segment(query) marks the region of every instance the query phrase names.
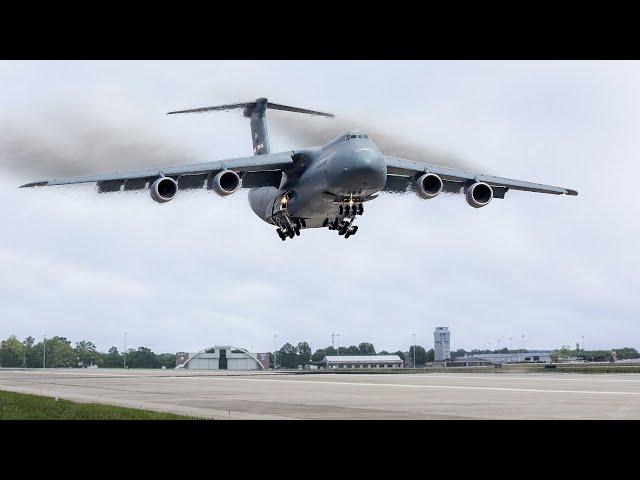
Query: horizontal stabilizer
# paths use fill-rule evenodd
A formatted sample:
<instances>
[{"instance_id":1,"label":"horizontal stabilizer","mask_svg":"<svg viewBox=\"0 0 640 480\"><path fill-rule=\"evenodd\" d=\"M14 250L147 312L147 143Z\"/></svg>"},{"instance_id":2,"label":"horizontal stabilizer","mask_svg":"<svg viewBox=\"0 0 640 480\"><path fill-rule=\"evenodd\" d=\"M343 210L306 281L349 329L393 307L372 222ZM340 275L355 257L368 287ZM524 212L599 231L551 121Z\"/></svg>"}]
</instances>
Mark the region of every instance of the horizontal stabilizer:
<instances>
[{"instance_id":1,"label":"horizontal stabilizer","mask_svg":"<svg viewBox=\"0 0 640 480\"><path fill-rule=\"evenodd\" d=\"M250 102L205 107L167 112L170 114L193 113L203 113L211 111L224 111L236 109L245 109L246 112L251 112L262 107L262 108L314 115L329 117L334 117L334 114L307 109L268 102L266 98Z\"/></svg>"}]
</instances>

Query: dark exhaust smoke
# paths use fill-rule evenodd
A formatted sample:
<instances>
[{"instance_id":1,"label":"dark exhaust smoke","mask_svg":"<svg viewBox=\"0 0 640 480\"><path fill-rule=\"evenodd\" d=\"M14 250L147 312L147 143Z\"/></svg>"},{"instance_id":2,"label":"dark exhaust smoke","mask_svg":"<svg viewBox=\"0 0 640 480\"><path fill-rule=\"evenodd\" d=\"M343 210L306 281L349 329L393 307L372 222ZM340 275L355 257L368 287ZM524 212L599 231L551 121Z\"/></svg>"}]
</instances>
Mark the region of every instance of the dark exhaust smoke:
<instances>
[{"instance_id":1,"label":"dark exhaust smoke","mask_svg":"<svg viewBox=\"0 0 640 480\"><path fill-rule=\"evenodd\" d=\"M18 121L4 118L0 120L0 168L22 175L51 176L55 177L80 175L193 162L198 160L185 147L177 145L136 125L124 122L118 123L117 119L108 119L87 113L79 113L69 114L68 110L35 115Z\"/></svg>"},{"instance_id":2,"label":"dark exhaust smoke","mask_svg":"<svg viewBox=\"0 0 640 480\"><path fill-rule=\"evenodd\" d=\"M357 129L365 131L382 152L386 154L420 162L429 163L461 169L479 170L478 166L456 156L434 150L397 135L384 130L380 125L373 125L368 121L338 115L332 119L309 117L302 118L298 115L270 111L268 117L268 125L274 127L279 132L304 146L318 146L351 129Z\"/></svg>"}]
</instances>

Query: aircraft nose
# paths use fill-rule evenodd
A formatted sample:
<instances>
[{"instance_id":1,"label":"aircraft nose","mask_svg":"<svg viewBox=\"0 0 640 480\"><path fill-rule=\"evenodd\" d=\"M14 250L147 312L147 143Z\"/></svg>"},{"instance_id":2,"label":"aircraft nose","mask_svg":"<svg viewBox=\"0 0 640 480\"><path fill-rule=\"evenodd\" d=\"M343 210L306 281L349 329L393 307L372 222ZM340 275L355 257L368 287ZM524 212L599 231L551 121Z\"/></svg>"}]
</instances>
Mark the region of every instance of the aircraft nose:
<instances>
[{"instance_id":1,"label":"aircraft nose","mask_svg":"<svg viewBox=\"0 0 640 480\"><path fill-rule=\"evenodd\" d=\"M343 177L343 186L349 191L344 193L370 194L380 190L384 187L386 181L386 164L380 154L369 149L361 151L356 151L346 163L344 168Z\"/></svg>"}]
</instances>

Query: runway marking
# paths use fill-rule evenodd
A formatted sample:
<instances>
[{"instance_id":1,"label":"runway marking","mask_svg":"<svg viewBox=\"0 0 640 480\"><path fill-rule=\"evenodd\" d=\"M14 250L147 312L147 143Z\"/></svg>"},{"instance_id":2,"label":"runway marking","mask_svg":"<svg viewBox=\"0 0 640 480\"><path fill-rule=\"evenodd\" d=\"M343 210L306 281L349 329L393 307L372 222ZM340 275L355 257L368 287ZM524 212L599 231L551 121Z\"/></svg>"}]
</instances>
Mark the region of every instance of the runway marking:
<instances>
[{"instance_id":1,"label":"runway marking","mask_svg":"<svg viewBox=\"0 0 640 480\"><path fill-rule=\"evenodd\" d=\"M466 375L454 374L454 373L447 375L430 374L398 374L400 375L421 378L444 378L449 379L453 378L470 379L501 380L523 380L554 381L583 381L606 382L640 382L640 377L636 377L635 379L621 378L601 379L603 378L591 378L594 374L584 374L585 378L565 377L543 377L539 376L523 377L510 377L509 374L479 374L471 376ZM379 377L379 374L357 374L355 375L370 377ZM565 375L560 373L542 374L540 375ZM635 375L633 374L614 374L617 375Z\"/></svg>"},{"instance_id":2,"label":"runway marking","mask_svg":"<svg viewBox=\"0 0 640 480\"><path fill-rule=\"evenodd\" d=\"M626 395L639 396L640 392L599 391L589 390L560 390L496 387L455 386L449 385L426 385L404 384L373 383L365 382L339 382L296 380L264 379L253 379L234 377L236 378L212 377L208 377L215 380L247 381L252 382L270 382L295 383L341 385L363 386L388 387L418 388L439 389L476 390L499 391L535 393L561 393L584 394Z\"/></svg>"}]
</instances>

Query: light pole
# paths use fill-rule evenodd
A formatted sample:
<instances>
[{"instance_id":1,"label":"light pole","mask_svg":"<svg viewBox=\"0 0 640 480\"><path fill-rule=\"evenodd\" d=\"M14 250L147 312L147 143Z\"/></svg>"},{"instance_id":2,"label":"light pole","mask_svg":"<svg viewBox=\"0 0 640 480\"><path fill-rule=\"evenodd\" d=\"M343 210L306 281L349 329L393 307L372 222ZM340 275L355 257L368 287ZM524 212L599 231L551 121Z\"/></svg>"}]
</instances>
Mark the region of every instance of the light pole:
<instances>
[{"instance_id":1,"label":"light pole","mask_svg":"<svg viewBox=\"0 0 640 480\"><path fill-rule=\"evenodd\" d=\"M509 362L511 362L511 349L512 337L509 337L509 352L510 358Z\"/></svg>"},{"instance_id":2,"label":"light pole","mask_svg":"<svg viewBox=\"0 0 640 480\"><path fill-rule=\"evenodd\" d=\"M335 335L337 339L337 356L339 356L339 350L340 346L339 344L340 334L335 334Z\"/></svg>"},{"instance_id":3,"label":"light pole","mask_svg":"<svg viewBox=\"0 0 640 480\"><path fill-rule=\"evenodd\" d=\"M46 368L46 335L44 336L43 345L43 369Z\"/></svg>"},{"instance_id":4,"label":"light pole","mask_svg":"<svg viewBox=\"0 0 640 480\"><path fill-rule=\"evenodd\" d=\"M415 341L416 334L414 333L412 334L413 338L413 367L415 370L416 366L415 358L416 356L416 339Z\"/></svg>"},{"instance_id":5,"label":"light pole","mask_svg":"<svg viewBox=\"0 0 640 480\"><path fill-rule=\"evenodd\" d=\"M277 334L272 335L274 336L274 371L276 370L277 362Z\"/></svg>"},{"instance_id":6,"label":"light pole","mask_svg":"<svg viewBox=\"0 0 640 480\"><path fill-rule=\"evenodd\" d=\"M584 353L585 349L584 340L584 336L582 336L582 350Z\"/></svg>"},{"instance_id":7,"label":"light pole","mask_svg":"<svg viewBox=\"0 0 640 480\"><path fill-rule=\"evenodd\" d=\"M522 347L521 352L522 352L522 356L524 356L524 337L525 337L523 333L521 336Z\"/></svg>"},{"instance_id":8,"label":"light pole","mask_svg":"<svg viewBox=\"0 0 640 480\"><path fill-rule=\"evenodd\" d=\"M124 369L128 368L126 366L127 346L126 340L127 336L127 332L124 332L124 362L123 367ZM135 362L134 363L135 365Z\"/></svg>"}]
</instances>

